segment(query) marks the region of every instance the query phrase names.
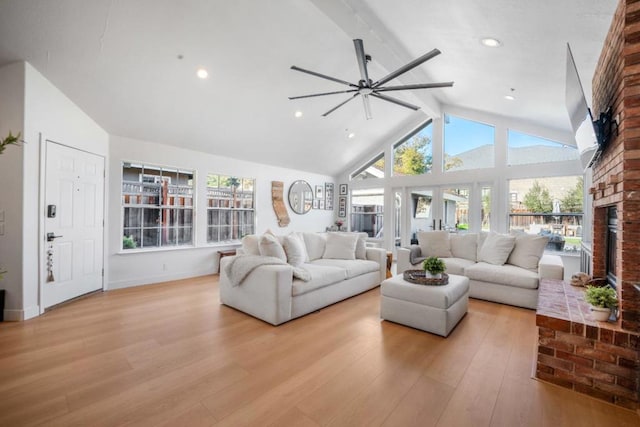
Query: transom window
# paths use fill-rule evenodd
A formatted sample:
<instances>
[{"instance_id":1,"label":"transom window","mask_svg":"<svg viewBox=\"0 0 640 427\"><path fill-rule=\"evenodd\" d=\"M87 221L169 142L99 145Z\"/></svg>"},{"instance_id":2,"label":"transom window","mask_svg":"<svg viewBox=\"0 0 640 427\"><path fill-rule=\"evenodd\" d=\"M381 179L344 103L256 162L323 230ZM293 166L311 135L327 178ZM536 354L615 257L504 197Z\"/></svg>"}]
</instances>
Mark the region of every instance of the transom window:
<instances>
[{"instance_id":1,"label":"transom window","mask_svg":"<svg viewBox=\"0 0 640 427\"><path fill-rule=\"evenodd\" d=\"M570 146L554 141L522 133L512 130L508 130L508 165L514 165L535 164L552 162L576 160L579 158L577 147Z\"/></svg>"},{"instance_id":2,"label":"transom window","mask_svg":"<svg viewBox=\"0 0 640 427\"><path fill-rule=\"evenodd\" d=\"M255 179L213 174L207 174L207 242L216 243L236 241L248 234L253 234L255 229Z\"/></svg>"},{"instance_id":3,"label":"transom window","mask_svg":"<svg viewBox=\"0 0 640 427\"><path fill-rule=\"evenodd\" d=\"M412 133L396 144L394 146L393 157L393 174L398 176L409 175L418 175L432 172L432 123L430 120Z\"/></svg>"},{"instance_id":4,"label":"transom window","mask_svg":"<svg viewBox=\"0 0 640 427\"><path fill-rule=\"evenodd\" d=\"M129 250L139 248L155 248L193 244L193 181L194 171L167 167L124 162L122 168L123 243L122 250Z\"/></svg>"},{"instance_id":5,"label":"transom window","mask_svg":"<svg viewBox=\"0 0 640 427\"><path fill-rule=\"evenodd\" d=\"M472 169L489 168L494 166L494 144L495 130L493 126L449 115L445 115L444 128L444 150L443 169L447 172Z\"/></svg>"},{"instance_id":6,"label":"transom window","mask_svg":"<svg viewBox=\"0 0 640 427\"><path fill-rule=\"evenodd\" d=\"M362 180L376 178L385 178L385 159L384 153L380 153L380 154L359 169L352 173L350 177L353 180Z\"/></svg>"}]
</instances>

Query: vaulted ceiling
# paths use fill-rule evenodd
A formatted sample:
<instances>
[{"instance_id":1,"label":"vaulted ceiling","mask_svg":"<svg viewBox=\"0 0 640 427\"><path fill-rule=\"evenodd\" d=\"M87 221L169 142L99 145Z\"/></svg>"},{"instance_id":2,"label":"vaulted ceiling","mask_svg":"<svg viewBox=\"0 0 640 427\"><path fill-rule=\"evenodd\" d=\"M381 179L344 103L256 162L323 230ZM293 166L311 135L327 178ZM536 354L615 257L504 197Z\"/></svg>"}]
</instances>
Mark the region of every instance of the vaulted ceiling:
<instances>
[{"instance_id":1,"label":"vaulted ceiling","mask_svg":"<svg viewBox=\"0 0 640 427\"><path fill-rule=\"evenodd\" d=\"M426 0L244 0L222 1L200 0L0 0L0 66L18 60L28 61L110 134L169 144L220 155L333 175L411 125L441 114L442 105L454 105L519 119L560 130L570 129L564 105L564 75L566 43L570 43L587 92L617 2L613 0L485 0L430 1ZM361 101L355 99L326 117L320 115L349 97L344 94L290 101L289 96L345 89L339 84L290 70L291 64L356 83L360 78L353 45L353 38L363 38L366 53L372 56L368 71L374 81L432 49L439 48L443 53L391 82L395 84L454 81L454 87L392 94L400 99L422 107L418 112L377 100L372 101L373 119L366 121ZM503 44L497 48L484 47L479 40L485 37L494 37ZM203 80L196 77L198 67L207 68L210 77ZM508 93L516 97L512 102L504 98ZM295 119L296 110L304 114Z\"/></svg>"}]
</instances>

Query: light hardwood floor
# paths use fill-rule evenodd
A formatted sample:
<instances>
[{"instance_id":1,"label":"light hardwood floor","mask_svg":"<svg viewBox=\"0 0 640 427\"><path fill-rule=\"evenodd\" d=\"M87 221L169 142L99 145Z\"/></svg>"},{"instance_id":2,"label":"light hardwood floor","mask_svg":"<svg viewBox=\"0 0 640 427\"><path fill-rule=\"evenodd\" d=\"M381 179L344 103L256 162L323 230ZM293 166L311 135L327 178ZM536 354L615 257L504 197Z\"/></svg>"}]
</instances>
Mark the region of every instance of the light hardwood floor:
<instances>
[{"instance_id":1,"label":"light hardwood floor","mask_svg":"<svg viewBox=\"0 0 640 427\"><path fill-rule=\"evenodd\" d=\"M534 311L472 300L467 315L447 339L379 320L379 288L275 328L218 303L218 276L205 277L97 294L51 311L38 318L20 323L0 323L0 426L103 426L126 425L161 426L320 426L570 426L640 426L639 415L564 389L531 379L536 332Z\"/></svg>"}]
</instances>

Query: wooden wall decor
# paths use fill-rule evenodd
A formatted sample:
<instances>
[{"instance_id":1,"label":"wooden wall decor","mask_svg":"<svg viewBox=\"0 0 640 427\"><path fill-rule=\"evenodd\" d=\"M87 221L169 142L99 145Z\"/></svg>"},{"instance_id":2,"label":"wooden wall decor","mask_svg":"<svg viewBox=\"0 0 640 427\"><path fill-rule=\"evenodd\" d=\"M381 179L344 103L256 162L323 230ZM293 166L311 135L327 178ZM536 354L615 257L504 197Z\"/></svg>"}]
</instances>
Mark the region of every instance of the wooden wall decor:
<instances>
[{"instance_id":1,"label":"wooden wall decor","mask_svg":"<svg viewBox=\"0 0 640 427\"><path fill-rule=\"evenodd\" d=\"M283 199L283 195L284 183L281 181L272 181L272 202L275 213L280 227L286 227L290 224L290 219Z\"/></svg>"}]
</instances>

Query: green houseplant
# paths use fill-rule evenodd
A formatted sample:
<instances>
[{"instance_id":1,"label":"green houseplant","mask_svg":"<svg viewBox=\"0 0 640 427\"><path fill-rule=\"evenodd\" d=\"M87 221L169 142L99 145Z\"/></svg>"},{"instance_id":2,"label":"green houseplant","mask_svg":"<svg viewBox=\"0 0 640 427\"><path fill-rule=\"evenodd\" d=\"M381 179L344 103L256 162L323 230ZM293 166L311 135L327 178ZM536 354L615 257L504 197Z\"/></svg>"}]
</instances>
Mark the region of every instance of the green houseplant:
<instances>
[{"instance_id":1,"label":"green houseplant","mask_svg":"<svg viewBox=\"0 0 640 427\"><path fill-rule=\"evenodd\" d=\"M446 267L445 263L440 258L433 256L435 257L429 257L423 261L423 267L424 271L432 276L430 277L440 278L443 272L445 271Z\"/></svg>"},{"instance_id":2,"label":"green houseplant","mask_svg":"<svg viewBox=\"0 0 640 427\"><path fill-rule=\"evenodd\" d=\"M603 287L587 286L585 293L585 301L591 305L591 311L594 319L598 321L606 321L609 317L613 308L617 307L617 293L611 286L607 285Z\"/></svg>"}]
</instances>

